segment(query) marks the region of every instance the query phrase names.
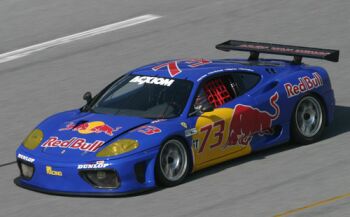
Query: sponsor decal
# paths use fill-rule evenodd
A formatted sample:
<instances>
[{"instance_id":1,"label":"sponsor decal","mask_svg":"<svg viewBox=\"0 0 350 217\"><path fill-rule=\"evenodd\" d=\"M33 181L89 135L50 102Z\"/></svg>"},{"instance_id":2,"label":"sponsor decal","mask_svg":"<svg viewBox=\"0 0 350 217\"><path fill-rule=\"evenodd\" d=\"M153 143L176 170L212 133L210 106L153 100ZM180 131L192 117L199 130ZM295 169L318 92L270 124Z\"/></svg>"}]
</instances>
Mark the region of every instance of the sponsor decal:
<instances>
[{"instance_id":1,"label":"sponsor decal","mask_svg":"<svg viewBox=\"0 0 350 217\"><path fill-rule=\"evenodd\" d=\"M163 132L161 131L162 130L158 128L158 127L146 125L144 126L140 126L142 127L137 128L137 132L142 133L146 135L151 135Z\"/></svg>"},{"instance_id":2,"label":"sponsor decal","mask_svg":"<svg viewBox=\"0 0 350 217\"><path fill-rule=\"evenodd\" d=\"M282 52L287 53L296 54L313 55L326 56L330 54L331 53L323 51L315 50L311 50L299 48L293 48L281 47L271 46L259 45L245 44L241 44L243 45L239 45L239 47L244 48L256 49L261 50L270 50L278 52Z\"/></svg>"},{"instance_id":3,"label":"sponsor decal","mask_svg":"<svg viewBox=\"0 0 350 217\"><path fill-rule=\"evenodd\" d=\"M158 77L142 76L137 76L128 82L133 83L138 83L138 85L147 84L153 84L157 85L168 86L168 87L172 85L175 80L171 79Z\"/></svg>"},{"instance_id":4,"label":"sponsor decal","mask_svg":"<svg viewBox=\"0 0 350 217\"><path fill-rule=\"evenodd\" d=\"M17 156L18 158L28 162L32 163L36 160L35 159L21 154L20 155L20 152Z\"/></svg>"},{"instance_id":5,"label":"sponsor decal","mask_svg":"<svg viewBox=\"0 0 350 217\"><path fill-rule=\"evenodd\" d=\"M284 84L284 87L287 94L288 98L293 97L305 92L319 87L323 85L323 81L322 78L319 73L316 72L311 74L314 76L310 78L311 77L306 76L298 78L299 82L299 83L294 85L290 83L288 83Z\"/></svg>"},{"instance_id":6,"label":"sponsor decal","mask_svg":"<svg viewBox=\"0 0 350 217\"><path fill-rule=\"evenodd\" d=\"M167 119L158 119L156 120L155 120L151 122L152 124L162 122L166 120Z\"/></svg>"},{"instance_id":7,"label":"sponsor decal","mask_svg":"<svg viewBox=\"0 0 350 217\"><path fill-rule=\"evenodd\" d=\"M183 60L180 60L170 61L154 67L151 69L154 71L158 71L158 70L166 67L170 76L173 77L174 77L182 72L181 68L179 67L179 63L182 62L184 62L189 67L193 68L201 66L212 63L212 61L205 59L187 59Z\"/></svg>"},{"instance_id":8,"label":"sponsor decal","mask_svg":"<svg viewBox=\"0 0 350 217\"><path fill-rule=\"evenodd\" d=\"M254 70L248 68L244 68L238 67L240 68L228 68L216 70L209 72L206 74L210 75L221 72L228 71L245 71L254 72Z\"/></svg>"},{"instance_id":9,"label":"sponsor decal","mask_svg":"<svg viewBox=\"0 0 350 217\"><path fill-rule=\"evenodd\" d=\"M77 169L98 169L105 168L110 165L112 164L106 163L103 161L96 161L95 163L83 164L78 164Z\"/></svg>"},{"instance_id":10,"label":"sponsor decal","mask_svg":"<svg viewBox=\"0 0 350 217\"><path fill-rule=\"evenodd\" d=\"M222 69L211 71L206 74L205 74L197 79L198 82L202 80L208 76L209 75L215 74L220 72L229 71L245 71L254 72L254 70L246 68L224 68L226 69Z\"/></svg>"},{"instance_id":11,"label":"sponsor decal","mask_svg":"<svg viewBox=\"0 0 350 217\"><path fill-rule=\"evenodd\" d=\"M192 139L192 145L194 148L194 149L198 150L199 146L199 140L198 139L194 139L193 141Z\"/></svg>"},{"instance_id":12,"label":"sponsor decal","mask_svg":"<svg viewBox=\"0 0 350 217\"><path fill-rule=\"evenodd\" d=\"M71 122L68 123L65 128L62 128L58 130L61 131L76 131L80 133L80 134L103 133L110 136L113 136L113 132L115 132L121 129L121 127L112 128L112 127L108 125L101 121L94 121L92 122L86 122L78 124Z\"/></svg>"},{"instance_id":13,"label":"sponsor decal","mask_svg":"<svg viewBox=\"0 0 350 217\"><path fill-rule=\"evenodd\" d=\"M60 171L57 171L53 170L51 166L46 166L46 173L49 175L57 176L61 176L64 174Z\"/></svg>"},{"instance_id":14,"label":"sponsor decal","mask_svg":"<svg viewBox=\"0 0 350 217\"><path fill-rule=\"evenodd\" d=\"M73 137L69 140L59 140L58 137L50 137L49 139L44 142L41 146L41 147L48 148L52 148L75 149L88 152L96 152L100 146L101 147L104 143L104 141L97 140L92 143L90 143L86 142L86 139Z\"/></svg>"}]
</instances>

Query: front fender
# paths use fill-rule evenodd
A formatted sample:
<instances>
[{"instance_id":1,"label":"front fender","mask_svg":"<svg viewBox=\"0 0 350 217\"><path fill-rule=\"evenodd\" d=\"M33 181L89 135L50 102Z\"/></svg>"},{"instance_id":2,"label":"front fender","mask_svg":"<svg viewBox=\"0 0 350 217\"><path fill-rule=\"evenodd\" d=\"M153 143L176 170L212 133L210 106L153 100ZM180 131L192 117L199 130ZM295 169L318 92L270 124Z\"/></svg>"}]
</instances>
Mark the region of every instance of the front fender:
<instances>
[{"instance_id":1,"label":"front fender","mask_svg":"<svg viewBox=\"0 0 350 217\"><path fill-rule=\"evenodd\" d=\"M190 142L188 138L185 135L185 131L187 128L180 124L183 122L179 117L175 119L165 120L158 120L154 121L149 124L144 125L125 133L119 137L110 142L111 143L115 142L121 139L130 139L138 141L140 147L130 152L125 154L133 154L137 152L141 152L156 148L160 148L163 143L171 138L177 137L180 138L189 146ZM123 153L122 155L114 157L122 157Z\"/></svg>"}]
</instances>

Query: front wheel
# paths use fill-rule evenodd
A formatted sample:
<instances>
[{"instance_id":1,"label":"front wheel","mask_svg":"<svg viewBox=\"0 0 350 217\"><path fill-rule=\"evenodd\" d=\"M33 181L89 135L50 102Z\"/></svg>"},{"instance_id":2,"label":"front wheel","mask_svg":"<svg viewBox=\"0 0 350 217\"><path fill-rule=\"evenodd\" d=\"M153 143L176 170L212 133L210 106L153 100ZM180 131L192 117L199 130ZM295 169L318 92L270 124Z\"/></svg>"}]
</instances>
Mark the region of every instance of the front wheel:
<instances>
[{"instance_id":1,"label":"front wheel","mask_svg":"<svg viewBox=\"0 0 350 217\"><path fill-rule=\"evenodd\" d=\"M292 137L293 141L297 143L302 145L311 143L319 140L321 136L325 126L325 120L326 120L324 107L322 103L319 99L312 95L307 95L300 100L297 105L295 109L293 114L292 125L291 124L292 130Z\"/></svg>"},{"instance_id":2,"label":"front wheel","mask_svg":"<svg viewBox=\"0 0 350 217\"><path fill-rule=\"evenodd\" d=\"M158 184L162 185L167 187L176 185L181 183L189 172L190 165L189 160L189 155L184 143L176 139L171 139L164 143L162 146L157 159L155 171L156 177Z\"/></svg>"}]
</instances>

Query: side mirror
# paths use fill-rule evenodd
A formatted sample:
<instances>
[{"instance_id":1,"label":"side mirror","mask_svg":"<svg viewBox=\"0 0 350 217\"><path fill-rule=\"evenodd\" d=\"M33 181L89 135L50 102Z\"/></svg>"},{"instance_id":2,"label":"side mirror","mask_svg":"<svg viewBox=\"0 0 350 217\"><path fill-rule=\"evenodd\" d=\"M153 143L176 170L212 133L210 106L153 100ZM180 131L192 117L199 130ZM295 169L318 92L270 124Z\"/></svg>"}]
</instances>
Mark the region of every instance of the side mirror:
<instances>
[{"instance_id":1,"label":"side mirror","mask_svg":"<svg viewBox=\"0 0 350 217\"><path fill-rule=\"evenodd\" d=\"M86 102L87 100L87 103L90 103L92 99L92 95L91 92L86 92L83 96L83 98Z\"/></svg>"},{"instance_id":2,"label":"side mirror","mask_svg":"<svg viewBox=\"0 0 350 217\"><path fill-rule=\"evenodd\" d=\"M200 108L194 109L195 110L190 113L189 112L189 116L198 115L200 115L206 112L210 112L214 110L214 106L209 103L205 103L207 104L201 106Z\"/></svg>"},{"instance_id":3,"label":"side mirror","mask_svg":"<svg viewBox=\"0 0 350 217\"><path fill-rule=\"evenodd\" d=\"M210 112L214 110L214 106L212 104L208 103L207 103L199 110L203 113L206 112Z\"/></svg>"}]
</instances>

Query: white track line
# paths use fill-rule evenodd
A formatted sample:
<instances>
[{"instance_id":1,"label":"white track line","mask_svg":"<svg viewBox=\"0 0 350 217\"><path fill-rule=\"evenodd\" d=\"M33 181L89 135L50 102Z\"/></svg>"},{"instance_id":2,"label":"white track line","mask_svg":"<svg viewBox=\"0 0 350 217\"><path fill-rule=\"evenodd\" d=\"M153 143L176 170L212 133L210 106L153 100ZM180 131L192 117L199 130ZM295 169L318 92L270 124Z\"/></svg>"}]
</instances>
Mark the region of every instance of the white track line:
<instances>
[{"instance_id":1,"label":"white track line","mask_svg":"<svg viewBox=\"0 0 350 217\"><path fill-rule=\"evenodd\" d=\"M161 16L149 14L133 18L123 21L107 25L96 28L71 35L59 38L30 46L12 51L0 54L0 63L2 63L10 61L27 56L34 53L50 48L60 45L87 38L117 30L150 21L160 18Z\"/></svg>"}]
</instances>

